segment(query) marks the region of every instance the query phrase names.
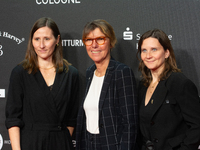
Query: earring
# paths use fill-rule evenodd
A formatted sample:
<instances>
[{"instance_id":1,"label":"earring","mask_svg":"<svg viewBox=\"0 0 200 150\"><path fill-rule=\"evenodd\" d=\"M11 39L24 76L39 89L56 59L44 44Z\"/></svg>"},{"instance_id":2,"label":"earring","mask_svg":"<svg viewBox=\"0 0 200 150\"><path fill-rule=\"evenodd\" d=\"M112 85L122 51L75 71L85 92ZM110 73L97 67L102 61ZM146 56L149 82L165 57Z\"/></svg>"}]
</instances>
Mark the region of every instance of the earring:
<instances>
[{"instance_id":1,"label":"earring","mask_svg":"<svg viewBox=\"0 0 200 150\"><path fill-rule=\"evenodd\" d=\"M59 43L56 44L58 48L59 44Z\"/></svg>"}]
</instances>

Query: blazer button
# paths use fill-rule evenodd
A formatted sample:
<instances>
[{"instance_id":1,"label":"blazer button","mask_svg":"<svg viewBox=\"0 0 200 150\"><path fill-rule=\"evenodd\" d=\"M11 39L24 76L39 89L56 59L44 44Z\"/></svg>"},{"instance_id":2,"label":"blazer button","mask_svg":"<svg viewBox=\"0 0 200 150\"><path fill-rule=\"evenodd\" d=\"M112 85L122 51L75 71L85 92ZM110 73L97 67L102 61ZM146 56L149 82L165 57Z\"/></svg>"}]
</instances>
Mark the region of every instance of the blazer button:
<instances>
[{"instance_id":1,"label":"blazer button","mask_svg":"<svg viewBox=\"0 0 200 150\"><path fill-rule=\"evenodd\" d=\"M58 126L58 129L61 130L61 126Z\"/></svg>"},{"instance_id":2,"label":"blazer button","mask_svg":"<svg viewBox=\"0 0 200 150\"><path fill-rule=\"evenodd\" d=\"M153 121L152 120L150 124L153 125L156 123Z\"/></svg>"}]
</instances>

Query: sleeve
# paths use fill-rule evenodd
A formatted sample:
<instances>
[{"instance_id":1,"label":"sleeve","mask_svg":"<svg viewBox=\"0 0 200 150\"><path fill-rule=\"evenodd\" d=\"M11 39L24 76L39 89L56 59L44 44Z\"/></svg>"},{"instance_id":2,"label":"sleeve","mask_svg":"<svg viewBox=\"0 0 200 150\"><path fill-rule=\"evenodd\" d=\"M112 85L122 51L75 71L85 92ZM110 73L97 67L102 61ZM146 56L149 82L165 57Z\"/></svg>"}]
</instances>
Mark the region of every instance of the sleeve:
<instances>
[{"instance_id":1,"label":"sleeve","mask_svg":"<svg viewBox=\"0 0 200 150\"><path fill-rule=\"evenodd\" d=\"M12 72L10 78L10 80L8 92L8 96L6 104L6 110L5 108L6 114L6 119L5 124L7 128L8 129L14 126L23 127L24 123L22 119L23 103L23 94L22 81L20 77L19 71L15 68Z\"/></svg>"},{"instance_id":2,"label":"sleeve","mask_svg":"<svg viewBox=\"0 0 200 150\"><path fill-rule=\"evenodd\" d=\"M135 79L134 75L132 71L129 67L126 67L120 71L120 76L122 77L118 77L118 82L117 80L118 86L117 84L117 89L119 100L119 105L121 112L124 129L122 133L122 137L120 146L122 146L118 149L125 150L130 150L134 149L135 146L136 148L136 140L138 128L138 107L136 85Z\"/></svg>"},{"instance_id":3,"label":"sleeve","mask_svg":"<svg viewBox=\"0 0 200 150\"><path fill-rule=\"evenodd\" d=\"M198 147L200 144L200 99L198 95L198 91L196 87L193 82L188 79L182 84L184 85L180 86L181 90L179 95L177 97L179 105L180 106L183 117L188 127L188 129L185 134L186 134L186 136L181 146L180 150L193 149L198 149Z\"/></svg>"},{"instance_id":4,"label":"sleeve","mask_svg":"<svg viewBox=\"0 0 200 150\"><path fill-rule=\"evenodd\" d=\"M71 109L70 114L68 119L68 123L67 126L75 127L76 125L77 116L79 105L80 94L79 93L79 76L78 71L74 68L72 76L71 86L72 90L71 88L70 105L70 111Z\"/></svg>"}]
</instances>

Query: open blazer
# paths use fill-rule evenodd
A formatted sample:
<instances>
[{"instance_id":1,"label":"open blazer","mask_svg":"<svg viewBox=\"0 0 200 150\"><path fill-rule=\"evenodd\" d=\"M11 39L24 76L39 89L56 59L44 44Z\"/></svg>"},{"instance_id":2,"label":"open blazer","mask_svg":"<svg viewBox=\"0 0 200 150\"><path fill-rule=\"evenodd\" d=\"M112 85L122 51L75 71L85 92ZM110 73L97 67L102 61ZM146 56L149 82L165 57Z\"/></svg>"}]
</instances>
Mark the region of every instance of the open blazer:
<instances>
[{"instance_id":1,"label":"open blazer","mask_svg":"<svg viewBox=\"0 0 200 150\"><path fill-rule=\"evenodd\" d=\"M135 90L136 86L135 79L132 70L127 66L121 63L116 61L112 58L110 59L109 65L106 72L100 96L99 105L99 124L100 138L102 150L132 150L135 145L136 138L138 122L137 99ZM77 146L77 150L85 150L86 128L86 119L85 112L83 108L84 100L81 104L77 119L77 132L76 136ZM86 76L87 85L85 94L85 98L88 92L96 66L93 65L87 69Z\"/></svg>"},{"instance_id":2,"label":"open blazer","mask_svg":"<svg viewBox=\"0 0 200 150\"><path fill-rule=\"evenodd\" d=\"M197 150L200 143L200 101L197 89L193 82L187 78L181 73L172 73L166 80L160 81L153 94L150 101L150 103L153 98L153 108L151 112L149 112L151 116L148 121L150 137L145 137L154 142L155 150ZM142 84L140 84L139 91L139 97L140 103L144 99L146 94L147 88ZM144 147L141 149L144 150Z\"/></svg>"},{"instance_id":3,"label":"open blazer","mask_svg":"<svg viewBox=\"0 0 200 150\"><path fill-rule=\"evenodd\" d=\"M72 66L69 66L69 70L70 71L66 72L66 67L63 68L63 72L56 74L55 80L51 92L39 70L34 74L28 74L27 70L23 69L22 65L17 65L13 70L11 74L9 87L8 96L6 107L6 126L8 129L14 126L18 126L20 129L20 134L21 150L69 150L72 145L72 139L66 126L76 126L76 120L78 109L78 78L78 73L77 69Z\"/></svg>"}]
</instances>

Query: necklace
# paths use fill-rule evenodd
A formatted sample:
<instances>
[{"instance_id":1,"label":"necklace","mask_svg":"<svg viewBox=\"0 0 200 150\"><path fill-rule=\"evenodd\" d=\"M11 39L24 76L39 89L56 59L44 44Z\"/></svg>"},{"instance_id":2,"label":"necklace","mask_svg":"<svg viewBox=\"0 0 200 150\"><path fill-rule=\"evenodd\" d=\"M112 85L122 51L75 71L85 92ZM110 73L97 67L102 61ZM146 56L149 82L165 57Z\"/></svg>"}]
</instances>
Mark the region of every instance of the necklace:
<instances>
[{"instance_id":1,"label":"necklace","mask_svg":"<svg viewBox=\"0 0 200 150\"><path fill-rule=\"evenodd\" d=\"M149 86L149 92L152 94L154 92L156 85L157 87L158 82L157 80L156 82Z\"/></svg>"},{"instance_id":2,"label":"necklace","mask_svg":"<svg viewBox=\"0 0 200 150\"><path fill-rule=\"evenodd\" d=\"M53 68L55 66L53 66L49 68L44 68L40 67L38 68L48 70Z\"/></svg>"},{"instance_id":3,"label":"necklace","mask_svg":"<svg viewBox=\"0 0 200 150\"><path fill-rule=\"evenodd\" d=\"M151 85L151 86L149 87L154 88L158 82L157 80L156 82Z\"/></svg>"}]
</instances>

